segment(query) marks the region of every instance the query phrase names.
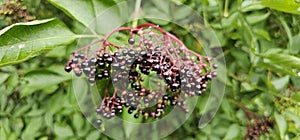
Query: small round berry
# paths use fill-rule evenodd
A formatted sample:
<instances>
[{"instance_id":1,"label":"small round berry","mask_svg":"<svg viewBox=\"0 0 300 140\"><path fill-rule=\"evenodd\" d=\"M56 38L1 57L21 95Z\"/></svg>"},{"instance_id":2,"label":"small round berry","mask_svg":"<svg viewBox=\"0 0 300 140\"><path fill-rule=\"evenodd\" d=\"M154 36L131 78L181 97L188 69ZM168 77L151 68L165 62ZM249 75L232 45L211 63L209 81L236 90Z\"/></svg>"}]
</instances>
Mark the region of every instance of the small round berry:
<instances>
[{"instance_id":1,"label":"small round berry","mask_svg":"<svg viewBox=\"0 0 300 140\"><path fill-rule=\"evenodd\" d=\"M100 125L102 124L102 120L101 119L97 119L96 122L99 126Z\"/></svg>"},{"instance_id":2,"label":"small round berry","mask_svg":"<svg viewBox=\"0 0 300 140\"><path fill-rule=\"evenodd\" d=\"M111 80L115 83L118 82L118 78L114 78Z\"/></svg>"},{"instance_id":3,"label":"small round berry","mask_svg":"<svg viewBox=\"0 0 300 140\"><path fill-rule=\"evenodd\" d=\"M136 118L136 120L139 116L139 114L137 112L135 115L134 113L134 118Z\"/></svg>"},{"instance_id":4,"label":"small round berry","mask_svg":"<svg viewBox=\"0 0 300 140\"><path fill-rule=\"evenodd\" d=\"M86 60L82 62L81 65L84 69L85 68L89 66L89 64L87 60Z\"/></svg>"},{"instance_id":5,"label":"small round berry","mask_svg":"<svg viewBox=\"0 0 300 140\"><path fill-rule=\"evenodd\" d=\"M77 72L76 70L75 75L79 77L82 75L82 71L80 70L78 71Z\"/></svg>"},{"instance_id":6,"label":"small round berry","mask_svg":"<svg viewBox=\"0 0 300 140\"><path fill-rule=\"evenodd\" d=\"M103 80L103 75L104 74L100 73L96 75L97 79L101 80L102 78Z\"/></svg>"},{"instance_id":7,"label":"small round berry","mask_svg":"<svg viewBox=\"0 0 300 140\"><path fill-rule=\"evenodd\" d=\"M142 56L146 55L148 53L145 51L141 51L140 54Z\"/></svg>"},{"instance_id":8,"label":"small round berry","mask_svg":"<svg viewBox=\"0 0 300 140\"><path fill-rule=\"evenodd\" d=\"M89 66L95 66L95 65L97 61L97 59L95 58L93 58L89 60Z\"/></svg>"},{"instance_id":9,"label":"small round berry","mask_svg":"<svg viewBox=\"0 0 300 140\"><path fill-rule=\"evenodd\" d=\"M104 60L105 59L109 58L110 55L108 53L104 53L103 56Z\"/></svg>"},{"instance_id":10,"label":"small round berry","mask_svg":"<svg viewBox=\"0 0 300 140\"><path fill-rule=\"evenodd\" d=\"M129 115L130 114L132 114L134 110L133 111L130 107L128 110Z\"/></svg>"},{"instance_id":11,"label":"small round berry","mask_svg":"<svg viewBox=\"0 0 300 140\"><path fill-rule=\"evenodd\" d=\"M80 58L78 53L75 53L72 55L76 58Z\"/></svg>"},{"instance_id":12,"label":"small round berry","mask_svg":"<svg viewBox=\"0 0 300 140\"><path fill-rule=\"evenodd\" d=\"M87 68L83 68L83 73L84 71L85 75L89 76L91 69L90 67L85 67Z\"/></svg>"},{"instance_id":13,"label":"small round berry","mask_svg":"<svg viewBox=\"0 0 300 140\"><path fill-rule=\"evenodd\" d=\"M65 65L65 70L66 72L70 72L72 69L72 67L68 65L66 67Z\"/></svg>"},{"instance_id":14,"label":"small round berry","mask_svg":"<svg viewBox=\"0 0 300 140\"><path fill-rule=\"evenodd\" d=\"M168 100L169 99L168 95L164 95L163 98L163 100Z\"/></svg>"},{"instance_id":15,"label":"small round berry","mask_svg":"<svg viewBox=\"0 0 300 140\"><path fill-rule=\"evenodd\" d=\"M115 52L114 55L114 57L118 57L122 55L118 52Z\"/></svg>"},{"instance_id":16,"label":"small round berry","mask_svg":"<svg viewBox=\"0 0 300 140\"><path fill-rule=\"evenodd\" d=\"M216 69L218 68L218 65L217 64L213 64L213 68Z\"/></svg>"},{"instance_id":17,"label":"small round berry","mask_svg":"<svg viewBox=\"0 0 300 140\"><path fill-rule=\"evenodd\" d=\"M201 90L201 85L199 84L200 85L196 85L196 89L199 90Z\"/></svg>"},{"instance_id":18,"label":"small round berry","mask_svg":"<svg viewBox=\"0 0 300 140\"><path fill-rule=\"evenodd\" d=\"M109 65L110 64L113 62L113 58L111 57L110 57L106 59L106 61Z\"/></svg>"},{"instance_id":19,"label":"small round berry","mask_svg":"<svg viewBox=\"0 0 300 140\"><path fill-rule=\"evenodd\" d=\"M72 59L72 63L75 64L79 63L78 62L78 60L79 59L76 58Z\"/></svg>"},{"instance_id":20,"label":"small round berry","mask_svg":"<svg viewBox=\"0 0 300 140\"><path fill-rule=\"evenodd\" d=\"M89 81L91 84L95 83L95 78L94 77L90 77L89 80Z\"/></svg>"},{"instance_id":21,"label":"small round berry","mask_svg":"<svg viewBox=\"0 0 300 140\"><path fill-rule=\"evenodd\" d=\"M137 84L134 82L135 83L131 83L131 87L134 88L136 88Z\"/></svg>"},{"instance_id":22,"label":"small round berry","mask_svg":"<svg viewBox=\"0 0 300 140\"><path fill-rule=\"evenodd\" d=\"M136 42L135 41L133 38L129 38L128 41L129 44L132 45Z\"/></svg>"},{"instance_id":23,"label":"small round berry","mask_svg":"<svg viewBox=\"0 0 300 140\"><path fill-rule=\"evenodd\" d=\"M125 107L129 107L130 105L127 101L124 105Z\"/></svg>"},{"instance_id":24,"label":"small round berry","mask_svg":"<svg viewBox=\"0 0 300 140\"><path fill-rule=\"evenodd\" d=\"M173 100L172 102L171 100L171 105L174 106L177 104L177 101Z\"/></svg>"},{"instance_id":25,"label":"small round berry","mask_svg":"<svg viewBox=\"0 0 300 140\"><path fill-rule=\"evenodd\" d=\"M79 57L79 58L84 59L85 57L85 55L84 54L80 54Z\"/></svg>"},{"instance_id":26,"label":"small round berry","mask_svg":"<svg viewBox=\"0 0 300 140\"><path fill-rule=\"evenodd\" d=\"M197 92L196 90L196 95L198 96L202 95L202 91L198 90Z\"/></svg>"},{"instance_id":27,"label":"small round berry","mask_svg":"<svg viewBox=\"0 0 300 140\"><path fill-rule=\"evenodd\" d=\"M132 50L129 50L128 55L131 57L135 56L135 54L134 50L130 49Z\"/></svg>"},{"instance_id":28,"label":"small round berry","mask_svg":"<svg viewBox=\"0 0 300 140\"><path fill-rule=\"evenodd\" d=\"M146 68L142 68L144 69L141 69L141 72L146 75L149 75L150 74L150 70Z\"/></svg>"},{"instance_id":29,"label":"small round berry","mask_svg":"<svg viewBox=\"0 0 300 140\"><path fill-rule=\"evenodd\" d=\"M135 110L136 106L138 105L136 101L130 101L131 109Z\"/></svg>"},{"instance_id":30,"label":"small round berry","mask_svg":"<svg viewBox=\"0 0 300 140\"><path fill-rule=\"evenodd\" d=\"M141 85L137 85L135 88L135 90L140 91L141 89Z\"/></svg>"},{"instance_id":31,"label":"small round berry","mask_svg":"<svg viewBox=\"0 0 300 140\"><path fill-rule=\"evenodd\" d=\"M124 56L127 55L128 51L127 50L123 50L122 53Z\"/></svg>"},{"instance_id":32,"label":"small round berry","mask_svg":"<svg viewBox=\"0 0 300 140\"><path fill-rule=\"evenodd\" d=\"M109 72L106 70L104 70L103 73L103 77L105 78L109 78Z\"/></svg>"},{"instance_id":33,"label":"small round berry","mask_svg":"<svg viewBox=\"0 0 300 140\"><path fill-rule=\"evenodd\" d=\"M212 77L217 77L217 72L212 72Z\"/></svg>"}]
</instances>

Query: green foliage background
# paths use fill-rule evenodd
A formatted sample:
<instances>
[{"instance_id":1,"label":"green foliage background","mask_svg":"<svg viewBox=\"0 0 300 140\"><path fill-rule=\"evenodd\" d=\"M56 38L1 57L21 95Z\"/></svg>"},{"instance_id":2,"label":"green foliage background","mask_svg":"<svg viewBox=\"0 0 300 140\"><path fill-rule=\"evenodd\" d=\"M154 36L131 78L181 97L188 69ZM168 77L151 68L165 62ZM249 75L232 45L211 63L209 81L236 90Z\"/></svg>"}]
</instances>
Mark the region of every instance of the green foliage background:
<instances>
[{"instance_id":1,"label":"green foliage background","mask_svg":"<svg viewBox=\"0 0 300 140\"><path fill-rule=\"evenodd\" d=\"M198 121L208 95L201 97L197 107L186 123L172 134L164 139L206 139L213 140L224 139L228 140L235 139L242 139L246 133L248 119L243 111L237 104L241 104L259 116L269 116L275 120L275 125L269 134L264 135L260 139L300 139L300 133L300 54L300 4L298 0L176 0L171 0L178 4L186 4L203 16L206 25L210 25L219 38L226 60L227 71L226 76L226 92L220 108L212 121L205 128L198 129ZM0 32L0 140L31 139L89 139L111 139L100 134L84 117L79 108L76 100L72 91L71 76L63 71L64 65L76 45L75 40L82 37L96 37L92 35L84 35L80 34L94 16L122 0L107 1L103 0L23 0L21 4L26 5L29 13L39 19L47 19L25 23L18 23L8 26L6 20L2 17L0 24L2 28ZM192 49L199 49L199 44L191 41L191 36L186 36L185 31L168 22L156 22L163 28L173 33ZM153 13L165 14L169 9L167 2L158 0L151 0L157 8L151 9ZM187 11L182 11L183 17L188 16Z\"/></svg>"}]
</instances>

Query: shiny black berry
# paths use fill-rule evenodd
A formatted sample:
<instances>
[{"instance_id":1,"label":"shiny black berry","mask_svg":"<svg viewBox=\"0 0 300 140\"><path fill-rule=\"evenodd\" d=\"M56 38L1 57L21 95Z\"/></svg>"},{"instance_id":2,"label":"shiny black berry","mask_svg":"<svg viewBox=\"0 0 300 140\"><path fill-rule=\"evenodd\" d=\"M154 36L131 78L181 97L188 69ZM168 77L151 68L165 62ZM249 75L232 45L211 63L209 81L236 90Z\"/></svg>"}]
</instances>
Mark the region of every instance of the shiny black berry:
<instances>
[{"instance_id":1,"label":"shiny black berry","mask_svg":"<svg viewBox=\"0 0 300 140\"><path fill-rule=\"evenodd\" d=\"M129 44L132 45L136 42L135 41L133 38L129 38L128 41Z\"/></svg>"},{"instance_id":2,"label":"shiny black berry","mask_svg":"<svg viewBox=\"0 0 300 140\"><path fill-rule=\"evenodd\" d=\"M67 65L66 67L65 65L65 70L66 72L70 72L72 69L72 67Z\"/></svg>"}]
</instances>

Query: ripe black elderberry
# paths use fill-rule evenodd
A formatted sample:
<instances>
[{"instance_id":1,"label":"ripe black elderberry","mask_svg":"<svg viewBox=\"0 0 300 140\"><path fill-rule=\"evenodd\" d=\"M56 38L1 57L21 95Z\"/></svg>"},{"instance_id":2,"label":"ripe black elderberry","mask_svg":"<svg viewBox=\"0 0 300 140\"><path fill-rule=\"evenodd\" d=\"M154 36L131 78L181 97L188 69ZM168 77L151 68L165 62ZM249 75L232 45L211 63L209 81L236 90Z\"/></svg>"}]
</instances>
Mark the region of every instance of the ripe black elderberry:
<instances>
[{"instance_id":1,"label":"ripe black elderberry","mask_svg":"<svg viewBox=\"0 0 300 140\"><path fill-rule=\"evenodd\" d=\"M136 42L135 41L133 38L129 38L128 41L129 44L132 45Z\"/></svg>"},{"instance_id":2,"label":"ripe black elderberry","mask_svg":"<svg viewBox=\"0 0 300 140\"><path fill-rule=\"evenodd\" d=\"M73 57L66 63L65 71L69 72L73 70L76 76L81 77L83 73L91 85L95 85L96 81L106 79L114 85L114 93L108 93L110 90L106 90L102 93L103 99L101 105L97 108L96 112L103 117L109 119L117 115L122 112L127 108L127 113L132 114L134 118L142 117L146 119L151 118L160 118L168 109L176 106L182 108L184 113L189 111L185 107L185 99L190 96L201 96L207 87L209 82L218 74L212 70L218 68L215 63L211 68L207 66L211 62L211 58L197 54L186 48L184 44L174 36L168 33L157 26L150 24L143 24L135 28L124 28L125 30L129 30L131 38L129 38L124 47L118 46L110 42L105 38L98 40L102 45L99 49L92 53L92 56L86 56L90 53L86 53L91 45L88 45L74 52ZM161 78L156 84L167 92L162 92L160 88L156 89L152 89L146 86L147 78L150 79L154 74ZM119 28L108 34L107 37L113 33L119 31L123 28ZM143 30L142 34L136 35L138 30ZM133 36L139 36L140 38L137 42ZM98 125L102 123L102 120L97 120ZM199 59L191 59L193 57ZM152 31L157 29L157 32Z\"/></svg>"}]
</instances>

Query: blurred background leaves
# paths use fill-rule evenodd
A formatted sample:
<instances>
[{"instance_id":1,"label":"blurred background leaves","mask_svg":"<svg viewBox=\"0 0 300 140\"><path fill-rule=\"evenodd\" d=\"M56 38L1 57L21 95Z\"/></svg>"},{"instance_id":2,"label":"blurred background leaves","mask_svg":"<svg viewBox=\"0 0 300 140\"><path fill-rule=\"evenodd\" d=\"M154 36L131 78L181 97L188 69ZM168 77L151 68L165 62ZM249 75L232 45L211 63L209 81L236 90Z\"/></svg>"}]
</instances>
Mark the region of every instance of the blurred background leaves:
<instances>
[{"instance_id":1,"label":"blurred background leaves","mask_svg":"<svg viewBox=\"0 0 300 140\"><path fill-rule=\"evenodd\" d=\"M298 0L239 0L235 1L225 0L171 0L177 4L186 4L202 16L205 24L210 25L219 38L226 60L227 73L226 78L226 92L220 108L213 120L205 127L199 130L198 122L208 96L207 94L199 99L197 107L186 123L172 134L164 139L215 139L243 139L247 132L248 124L254 120L249 119L243 107L260 117L270 117L274 119L275 126L268 134L262 135L259 139L300 139L300 133L300 57L299 53L300 49L300 4ZM107 31L99 32L104 28L99 25L92 26L88 25L94 17L106 9L122 0L109 1L99 0L75 0L71 2L66 0L29 0L19 1L24 13L42 21L31 22L29 26L15 23L24 21L24 16L19 18L12 14L4 13L6 0L1 0L0 25L2 29L0 39L0 50L1 65L7 64L0 69L0 140L27 139L110 139L104 135L101 135L84 117L79 108L73 92L70 76L63 71L63 67L75 45L74 39L82 37L82 32L85 27L91 28L86 37L97 37L102 35ZM157 14L164 14L166 18L176 15L176 20L183 20L188 16L190 11L174 10L178 13L170 13L170 3L165 1L152 0L147 2L142 1L144 5L151 5L142 7L142 12ZM24 42L28 39L39 38L44 34L45 36L62 35L62 32L74 37L65 38L58 42L38 43L28 43L37 49L35 54L33 50L5 53L11 45L16 46L19 41ZM141 22L152 22L160 25L166 30L171 32L177 36L188 46L193 49L197 48L199 44L193 42L192 36L186 33L186 31L167 21L145 19ZM115 11L107 22L115 22L114 26L123 21L120 11ZM37 30L32 33L25 31L38 26ZM8 59L11 55L19 55L23 57ZM58 19L52 20L43 20L54 17ZM10 34L16 37L5 37ZM7 31L9 24L12 28ZM28 22L34 18L27 18ZM21 40L12 40L19 37ZM59 26L58 31L54 31Z\"/></svg>"}]
</instances>

